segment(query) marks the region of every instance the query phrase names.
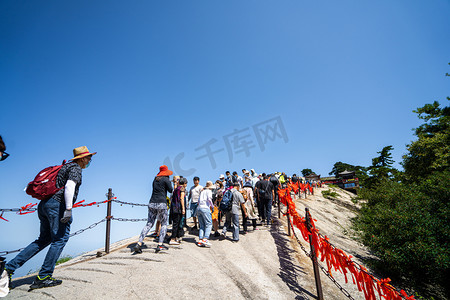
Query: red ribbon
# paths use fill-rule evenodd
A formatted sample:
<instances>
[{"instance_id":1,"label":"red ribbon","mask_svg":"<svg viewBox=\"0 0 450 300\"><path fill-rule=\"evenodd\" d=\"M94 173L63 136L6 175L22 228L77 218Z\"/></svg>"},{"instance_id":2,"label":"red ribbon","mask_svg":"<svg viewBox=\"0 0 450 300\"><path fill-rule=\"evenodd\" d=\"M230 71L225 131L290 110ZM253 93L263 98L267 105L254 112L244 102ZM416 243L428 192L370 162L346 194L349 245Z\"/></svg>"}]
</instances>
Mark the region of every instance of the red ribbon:
<instances>
[{"instance_id":1,"label":"red ribbon","mask_svg":"<svg viewBox=\"0 0 450 300\"><path fill-rule=\"evenodd\" d=\"M0 219L4 220L9 222L7 219L3 218L3 213L5 212L2 212L0 216Z\"/></svg>"},{"instance_id":2,"label":"red ribbon","mask_svg":"<svg viewBox=\"0 0 450 300\"><path fill-rule=\"evenodd\" d=\"M367 300L376 300L375 291L377 291L380 299L395 300L401 300L402 296L409 300L415 300L414 296L408 296L402 289L399 293L389 284L390 278L380 280L375 278L362 266L358 267L352 260L352 256L347 255L344 251L333 246L329 241L328 237L323 237L319 234L319 230L315 226L314 222L315 220L311 219L311 232L308 231L305 219L299 216L294 203L290 195L290 191L296 191L299 187L303 192L308 188L312 194L312 188L310 184L304 184L300 183L296 186L295 184L289 183L287 188L278 190L280 202L289 207L288 213L292 218L292 226L296 226L299 230L304 240L309 243L309 236L311 236L316 256L321 258L320 260L326 263L329 274L332 275L331 270L339 271L344 275L346 284L348 281L347 273L351 274L353 283L356 284L359 291L363 291Z\"/></svg>"},{"instance_id":3,"label":"red ribbon","mask_svg":"<svg viewBox=\"0 0 450 300\"><path fill-rule=\"evenodd\" d=\"M78 202L73 205L73 208L80 207L84 207L89 206L106 203L113 200L118 198L116 197L111 198L111 199L100 202L94 202L86 204L81 204L86 201L84 200L82 200ZM30 203L26 205L21 207L17 214L22 215L23 215L35 212L35 210L31 210L33 211L29 210L38 204L39 203L33 203L35 204ZM1 216L0 214L0 219L7 221L9 221L3 217L3 213L5 212L2 212Z\"/></svg>"},{"instance_id":4,"label":"red ribbon","mask_svg":"<svg viewBox=\"0 0 450 300\"><path fill-rule=\"evenodd\" d=\"M21 208L17 213L17 214L21 215L30 214L28 213L32 213L35 211L26 211L33 207L37 205L37 203L34 204L30 203L26 205L21 207Z\"/></svg>"}]
</instances>

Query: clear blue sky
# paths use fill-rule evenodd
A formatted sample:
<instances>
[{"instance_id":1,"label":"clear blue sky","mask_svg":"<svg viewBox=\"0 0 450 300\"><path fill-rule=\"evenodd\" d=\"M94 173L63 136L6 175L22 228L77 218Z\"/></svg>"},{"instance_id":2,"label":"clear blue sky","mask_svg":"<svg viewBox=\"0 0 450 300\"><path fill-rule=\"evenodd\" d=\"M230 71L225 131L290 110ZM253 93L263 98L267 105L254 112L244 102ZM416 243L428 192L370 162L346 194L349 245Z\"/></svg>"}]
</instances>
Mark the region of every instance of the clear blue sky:
<instances>
[{"instance_id":1,"label":"clear blue sky","mask_svg":"<svg viewBox=\"0 0 450 300\"><path fill-rule=\"evenodd\" d=\"M0 2L0 130L11 156L0 165L0 208L18 207L35 201L22 191L40 169L71 158L73 148L83 145L98 153L84 173L79 198L88 202L104 200L109 186L120 200L147 203L150 196L152 180L162 162L179 157L178 170L194 169L203 184L228 170L255 169L259 172L280 170L292 175L308 167L325 177L337 161L366 166L383 146L394 145L393 157L398 163L405 152L405 145L414 139L412 129L421 123L411 110L436 100L443 103L449 94L449 81L444 75L449 72L450 36L449 1L203 1L50 1L42 2L6 0ZM0 251L23 247L37 237L39 224L36 213L23 216L7 213L8 222L1 221ZM75 254L100 247L104 244L104 224L70 240L63 254ZM79 208L74 211L73 232L103 218L106 207ZM140 233L143 223L116 223L112 225L113 241ZM117 217L136 218L146 217L146 209L115 206L112 213ZM214 155L215 169L200 146L212 141L211 150L222 150ZM39 255L21 269L22 274L41 265L43 255ZM266 123L273 118L279 123Z\"/></svg>"}]
</instances>

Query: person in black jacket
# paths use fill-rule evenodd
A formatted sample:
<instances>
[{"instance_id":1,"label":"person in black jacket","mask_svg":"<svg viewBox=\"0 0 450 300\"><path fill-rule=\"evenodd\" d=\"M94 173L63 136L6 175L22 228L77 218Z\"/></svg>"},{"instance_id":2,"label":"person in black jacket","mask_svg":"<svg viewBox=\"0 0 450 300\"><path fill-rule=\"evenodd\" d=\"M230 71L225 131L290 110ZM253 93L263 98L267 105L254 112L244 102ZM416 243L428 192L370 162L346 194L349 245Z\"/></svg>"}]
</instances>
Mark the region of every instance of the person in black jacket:
<instances>
[{"instance_id":1,"label":"person in black jacket","mask_svg":"<svg viewBox=\"0 0 450 300\"><path fill-rule=\"evenodd\" d=\"M144 239L153 226L156 220L160 220L161 226L159 237L159 242L155 252L167 249L163 244L164 239L167 232L167 222L168 218L167 201L167 193L173 193L173 188L168 176L173 174L166 165L162 165L159 172L153 182L153 189L151 198L148 207L148 220L140 235L139 240L134 249L134 253L143 253L141 248Z\"/></svg>"},{"instance_id":2,"label":"person in black jacket","mask_svg":"<svg viewBox=\"0 0 450 300\"><path fill-rule=\"evenodd\" d=\"M267 226L270 226L272 203L275 195L274 192L274 188L273 184L269 180L269 176L264 176L262 180L258 181L255 187L255 191L259 203L261 208L264 213L262 222L266 222Z\"/></svg>"},{"instance_id":3,"label":"person in black jacket","mask_svg":"<svg viewBox=\"0 0 450 300\"><path fill-rule=\"evenodd\" d=\"M278 178L274 175L276 174L271 174L270 177L269 181L272 183L274 190L274 196L272 204L274 206L276 206L278 201L278 190L280 186L280 182Z\"/></svg>"}]
</instances>

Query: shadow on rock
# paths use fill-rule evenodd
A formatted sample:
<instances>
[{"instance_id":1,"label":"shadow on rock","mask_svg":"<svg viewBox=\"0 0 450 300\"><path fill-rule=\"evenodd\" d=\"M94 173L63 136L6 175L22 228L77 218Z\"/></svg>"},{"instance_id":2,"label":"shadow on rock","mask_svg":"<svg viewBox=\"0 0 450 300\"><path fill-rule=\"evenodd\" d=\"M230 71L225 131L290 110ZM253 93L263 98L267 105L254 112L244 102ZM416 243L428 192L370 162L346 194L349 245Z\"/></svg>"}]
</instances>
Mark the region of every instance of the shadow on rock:
<instances>
[{"instance_id":1,"label":"shadow on rock","mask_svg":"<svg viewBox=\"0 0 450 300\"><path fill-rule=\"evenodd\" d=\"M36 277L34 274L33 276L31 276L24 278L13 280L12 279L12 284L13 288L15 288L24 285L31 285Z\"/></svg>"},{"instance_id":2,"label":"shadow on rock","mask_svg":"<svg viewBox=\"0 0 450 300\"><path fill-rule=\"evenodd\" d=\"M298 273L306 274L303 269L295 264L295 258L293 258L291 254L295 254L295 251L289 247L289 237L283 232L279 231L280 226L276 220L273 220L276 222L271 225L270 232L274 240L277 250L278 257L280 265L280 273L277 275L286 283L290 290L297 294L296 299L302 300L300 299L318 298L313 293L305 289L298 284L297 277Z\"/></svg>"}]
</instances>

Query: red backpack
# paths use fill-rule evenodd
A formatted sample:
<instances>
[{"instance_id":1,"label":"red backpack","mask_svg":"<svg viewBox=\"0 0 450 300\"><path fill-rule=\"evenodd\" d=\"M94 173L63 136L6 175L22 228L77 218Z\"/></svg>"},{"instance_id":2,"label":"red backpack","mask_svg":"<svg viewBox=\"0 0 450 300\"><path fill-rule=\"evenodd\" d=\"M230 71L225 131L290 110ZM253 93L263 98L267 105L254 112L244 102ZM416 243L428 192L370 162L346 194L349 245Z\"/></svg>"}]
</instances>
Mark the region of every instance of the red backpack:
<instances>
[{"instance_id":1,"label":"red backpack","mask_svg":"<svg viewBox=\"0 0 450 300\"><path fill-rule=\"evenodd\" d=\"M62 166L66 164L66 160L65 159L61 165L48 167L39 172L36 176L34 180L29 183L26 189L26 193L34 198L41 200L47 200L57 192L64 187L58 188L56 186L56 181L58 173L62 167Z\"/></svg>"}]
</instances>

